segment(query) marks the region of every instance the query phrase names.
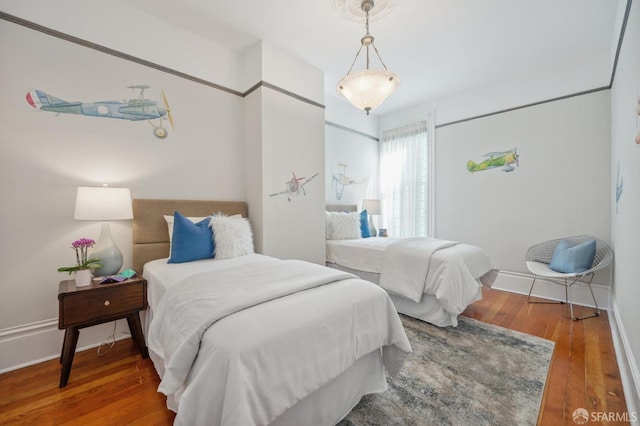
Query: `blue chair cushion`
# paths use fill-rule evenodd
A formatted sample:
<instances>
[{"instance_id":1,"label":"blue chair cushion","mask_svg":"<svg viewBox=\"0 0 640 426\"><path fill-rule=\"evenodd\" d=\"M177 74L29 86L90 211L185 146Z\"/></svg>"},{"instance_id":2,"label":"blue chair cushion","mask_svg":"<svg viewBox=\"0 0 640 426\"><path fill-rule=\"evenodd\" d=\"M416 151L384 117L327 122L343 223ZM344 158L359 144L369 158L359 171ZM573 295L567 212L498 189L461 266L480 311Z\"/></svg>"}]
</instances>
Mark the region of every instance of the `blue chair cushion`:
<instances>
[{"instance_id":1,"label":"blue chair cushion","mask_svg":"<svg viewBox=\"0 0 640 426\"><path fill-rule=\"evenodd\" d=\"M194 223L177 211L174 214L174 223L170 257L167 263L180 263L193 261L202 259L213 258L214 246L212 230L209 226L210 218L208 217L196 223Z\"/></svg>"},{"instance_id":2,"label":"blue chair cushion","mask_svg":"<svg viewBox=\"0 0 640 426\"><path fill-rule=\"evenodd\" d=\"M595 240L589 240L579 244L572 246L570 242L566 240L561 240L558 244L553 254L549 268L558 272L567 273L580 273L590 269L592 267L596 252L596 244Z\"/></svg>"},{"instance_id":3,"label":"blue chair cushion","mask_svg":"<svg viewBox=\"0 0 640 426\"><path fill-rule=\"evenodd\" d=\"M363 238L367 238L371 237L370 231L369 228L367 215L367 211L366 209L362 211L361 211L359 215L360 217L360 223L361 237Z\"/></svg>"}]
</instances>

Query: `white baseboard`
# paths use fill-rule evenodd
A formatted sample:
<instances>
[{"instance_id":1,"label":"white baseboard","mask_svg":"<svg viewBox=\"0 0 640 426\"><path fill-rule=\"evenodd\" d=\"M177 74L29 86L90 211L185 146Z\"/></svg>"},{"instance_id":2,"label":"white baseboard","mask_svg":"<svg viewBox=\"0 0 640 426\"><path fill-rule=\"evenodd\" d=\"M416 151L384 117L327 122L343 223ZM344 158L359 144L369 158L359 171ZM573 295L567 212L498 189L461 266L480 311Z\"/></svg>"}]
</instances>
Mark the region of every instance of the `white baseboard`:
<instances>
[{"instance_id":1,"label":"white baseboard","mask_svg":"<svg viewBox=\"0 0 640 426\"><path fill-rule=\"evenodd\" d=\"M522 294L528 294L533 279L532 275L523 273L506 271L501 270L492 287L496 289ZM565 301L565 290L564 286L545 281L538 278L532 292L532 296L553 300ZM594 307L593 300L586 284L581 284L572 286L571 297L573 304L585 306ZM610 310L610 286L598 283L594 281L591 285L599 308L606 310Z\"/></svg>"},{"instance_id":2,"label":"white baseboard","mask_svg":"<svg viewBox=\"0 0 640 426\"><path fill-rule=\"evenodd\" d=\"M631 351L627 333L617 314L617 307L614 299L613 304L613 314L610 313L610 325L618 366L625 395L625 399L628 413L635 413L635 420L631 423L635 425L640 424L640 371Z\"/></svg>"},{"instance_id":3,"label":"white baseboard","mask_svg":"<svg viewBox=\"0 0 640 426\"><path fill-rule=\"evenodd\" d=\"M60 353L64 336L64 330L59 330L57 318L0 330L0 374L5 372L14 370L60 357ZM113 334L113 322L81 329L76 352L98 346ZM130 337L128 325L125 320L117 320L115 336L117 340Z\"/></svg>"}]
</instances>

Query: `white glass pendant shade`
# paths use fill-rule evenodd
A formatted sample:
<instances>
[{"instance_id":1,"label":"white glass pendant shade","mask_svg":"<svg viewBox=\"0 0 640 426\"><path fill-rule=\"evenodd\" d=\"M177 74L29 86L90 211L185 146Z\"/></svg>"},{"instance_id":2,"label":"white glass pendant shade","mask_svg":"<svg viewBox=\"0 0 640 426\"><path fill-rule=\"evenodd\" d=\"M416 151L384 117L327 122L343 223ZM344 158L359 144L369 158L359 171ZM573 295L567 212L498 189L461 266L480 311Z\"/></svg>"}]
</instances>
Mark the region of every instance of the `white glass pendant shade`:
<instances>
[{"instance_id":1,"label":"white glass pendant shade","mask_svg":"<svg viewBox=\"0 0 640 426\"><path fill-rule=\"evenodd\" d=\"M337 91L359 109L369 112L384 102L395 90L400 82L399 78L393 73L387 70L381 69L367 69L351 73L341 79L337 86Z\"/></svg>"}]
</instances>

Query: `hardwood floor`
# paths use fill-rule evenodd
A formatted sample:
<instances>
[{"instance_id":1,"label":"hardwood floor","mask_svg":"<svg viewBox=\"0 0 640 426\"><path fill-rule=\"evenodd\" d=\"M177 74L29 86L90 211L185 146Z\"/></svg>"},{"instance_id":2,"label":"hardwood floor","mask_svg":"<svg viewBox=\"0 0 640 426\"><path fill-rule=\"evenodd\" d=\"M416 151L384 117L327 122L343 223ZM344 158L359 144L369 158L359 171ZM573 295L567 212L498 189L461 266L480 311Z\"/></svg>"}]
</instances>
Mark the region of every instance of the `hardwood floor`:
<instances>
[{"instance_id":1,"label":"hardwood floor","mask_svg":"<svg viewBox=\"0 0 640 426\"><path fill-rule=\"evenodd\" d=\"M525 296L497 290L483 290L483 299L471 305L462 314L495 325L545 338L556 342L537 425L576 425L573 419L573 411L582 407L590 413L589 425L626 424L622 422L592 421L594 413L619 413L623 417L626 412L626 405L611 334L607 312L600 310L600 316L578 321L572 320L569 316L569 306L565 304L528 304ZM574 313L579 316L590 313L592 309L574 305Z\"/></svg>"},{"instance_id":2,"label":"hardwood floor","mask_svg":"<svg viewBox=\"0 0 640 426\"><path fill-rule=\"evenodd\" d=\"M117 342L112 350L102 357L98 356L95 349L76 353L68 385L59 390L60 362L56 359L0 375L0 425L51 425L172 425L174 414L166 408L164 396L156 392L159 380L150 359L142 359L135 344L129 339ZM489 323L553 340L556 344L538 423L540 425L576 425L572 417L573 410L584 407L588 412L625 413L626 407L606 311L601 311L601 316L581 321L572 321L568 316L568 305L528 304L525 296L494 290L484 289L484 298L468 307L464 315ZM590 420L588 424L625 424L600 422ZM581 314L582 307L576 307L576 313Z\"/></svg>"}]
</instances>

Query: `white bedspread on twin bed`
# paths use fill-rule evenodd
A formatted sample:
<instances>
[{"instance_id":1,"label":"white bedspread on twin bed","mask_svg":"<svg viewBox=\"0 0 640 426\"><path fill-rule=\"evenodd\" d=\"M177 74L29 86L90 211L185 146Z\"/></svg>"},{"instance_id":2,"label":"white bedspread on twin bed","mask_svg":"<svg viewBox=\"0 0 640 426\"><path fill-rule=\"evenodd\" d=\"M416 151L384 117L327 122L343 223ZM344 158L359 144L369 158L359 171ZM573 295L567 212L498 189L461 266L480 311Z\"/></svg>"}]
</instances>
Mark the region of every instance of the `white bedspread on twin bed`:
<instances>
[{"instance_id":1,"label":"white bedspread on twin bed","mask_svg":"<svg viewBox=\"0 0 640 426\"><path fill-rule=\"evenodd\" d=\"M162 380L159 390L175 400L176 424L268 424L296 403L339 375L362 357L382 347L384 365L392 376L398 372L411 348L399 318L387 294L377 286L339 271L300 261L283 261L258 255L239 260L231 259L231 267L222 261L193 262L194 273L182 282L171 271L153 312L148 339L150 353ZM165 265L146 265L145 276L163 276L157 270L176 270ZM183 263L177 269L189 269Z\"/></svg>"},{"instance_id":2,"label":"white bedspread on twin bed","mask_svg":"<svg viewBox=\"0 0 640 426\"><path fill-rule=\"evenodd\" d=\"M436 251L459 244L457 242L426 238L403 238L387 246L381 267L380 286L388 291L408 298L419 303L423 294L437 294L441 286L435 286L433 280L429 282L434 288L427 287L428 278L431 270L432 257Z\"/></svg>"},{"instance_id":3,"label":"white bedspread on twin bed","mask_svg":"<svg viewBox=\"0 0 640 426\"><path fill-rule=\"evenodd\" d=\"M444 309L453 315L458 315L471 303L478 299L481 283L490 287L496 274L489 274L492 270L491 260L485 251L473 245L426 238L422 239L401 239L374 237L370 238L347 240L327 240L327 262L355 270L381 274L379 281L381 286L388 288L391 293L401 295L408 301L419 302L426 295L433 296ZM390 271L387 255L394 252L398 253L394 262L401 274L383 274ZM416 252L410 259L402 259L407 253L408 249ZM425 250L419 250L415 246L420 244L420 240L425 244ZM408 287L404 287L406 277L410 277Z\"/></svg>"}]
</instances>

